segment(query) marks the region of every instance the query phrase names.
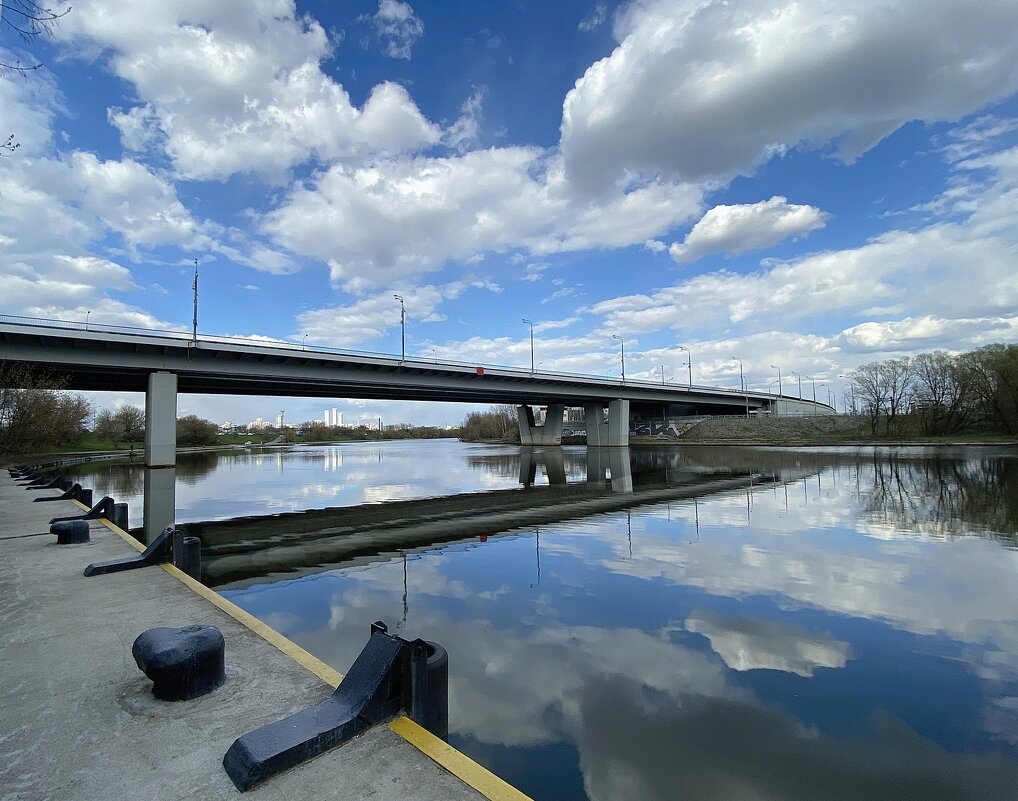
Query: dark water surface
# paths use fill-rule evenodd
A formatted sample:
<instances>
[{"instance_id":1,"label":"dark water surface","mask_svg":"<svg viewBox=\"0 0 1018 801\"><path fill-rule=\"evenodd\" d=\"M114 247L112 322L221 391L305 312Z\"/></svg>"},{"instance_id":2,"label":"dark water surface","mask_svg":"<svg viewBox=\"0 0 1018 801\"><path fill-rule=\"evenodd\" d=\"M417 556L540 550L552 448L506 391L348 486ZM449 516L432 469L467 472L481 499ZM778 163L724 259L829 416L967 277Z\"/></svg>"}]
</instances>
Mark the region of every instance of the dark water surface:
<instances>
[{"instance_id":1,"label":"dark water surface","mask_svg":"<svg viewBox=\"0 0 1018 801\"><path fill-rule=\"evenodd\" d=\"M218 591L340 670L347 670L379 618L400 634L440 641L450 652L450 742L536 799L847 800L1018 799L1018 452L1002 448L789 449L737 448L633 449L629 469L589 461L584 448L565 448L560 459L538 455L531 497L537 502L563 480L577 493L611 472L603 497L618 507L585 516L567 498L537 524L513 529L502 514L440 545L363 552L348 562L263 574L252 571ZM521 449L428 442L366 444L218 457L210 465L178 468L178 521L473 492L481 499L521 484ZM142 478L103 467L90 475L92 486L121 500Z\"/></svg>"}]
</instances>

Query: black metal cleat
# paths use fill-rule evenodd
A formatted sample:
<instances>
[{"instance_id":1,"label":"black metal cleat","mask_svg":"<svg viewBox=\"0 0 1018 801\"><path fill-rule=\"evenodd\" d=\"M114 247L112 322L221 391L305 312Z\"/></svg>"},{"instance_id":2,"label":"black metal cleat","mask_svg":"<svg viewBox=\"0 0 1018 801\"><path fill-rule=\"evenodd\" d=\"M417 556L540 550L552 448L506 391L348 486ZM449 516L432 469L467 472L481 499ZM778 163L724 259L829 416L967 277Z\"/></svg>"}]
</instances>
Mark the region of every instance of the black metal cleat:
<instances>
[{"instance_id":1,"label":"black metal cleat","mask_svg":"<svg viewBox=\"0 0 1018 801\"><path fill-rule=\"evenodd\" d=\"M172 557L175 539L183 539L181 532L172 527L166 527L141 554L132 557L89 564L84 571L85 577L121 572L148 566L156 565L169 561Z\"/></svg>"},{"instance_id":2,"label":"black metal cleat","mask_svg":"<svg viewBox=\"0 0 1018 801\"><path fill-rule=\"evenodd\" d=\"M114 502L111 497L106 496L88 511L79 515L54 517L50 520L50 524L58 522L77 520L94 520L102 518L111 519L114 514ZM37 498L36 501L45 500L57 500L64 499L62 495L58 497L42 499Z\"/></svg>"},{"instance_id":3,"label":"black metal cleat","mask_svg":"<svg viewBox=\"0 0 1018 801\"><path fill-rule=\"evenodd\" d=\"M373 725L387 721L403 712L422 725L428 720L429 687L428 656L435 649L422 640L409 641L388 634L384 623L372 623L370 638L341 684L326 701L244 735L233 743L223 760L224 768L237 788L242 792L286 770L339 746Z\"/></svg>"}]
</instances>

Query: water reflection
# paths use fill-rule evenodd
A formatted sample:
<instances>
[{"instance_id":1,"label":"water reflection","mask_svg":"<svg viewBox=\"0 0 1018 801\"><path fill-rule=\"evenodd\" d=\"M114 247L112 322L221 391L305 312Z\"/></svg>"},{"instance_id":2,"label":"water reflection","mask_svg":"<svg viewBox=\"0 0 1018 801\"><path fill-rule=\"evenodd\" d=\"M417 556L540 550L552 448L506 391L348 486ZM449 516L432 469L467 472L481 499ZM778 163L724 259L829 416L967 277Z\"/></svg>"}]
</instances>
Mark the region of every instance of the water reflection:
<instances>
[{"instance_id":1,"label":"water reflection","mask_svg":"<svg viewBox=\"0 0 1018 801\"><path fill-rule=\"evenodd\" d=\"M451 742L537 799L1012 799L1018 782L1018 555L1014 541L1015 453L995 450L806 450L693 448L667 451L633 451L630 467L634 491L626 508L517 528L494 522L442 546L391 551L298 575L251 577L223 593L343 671L351 665L374 619L390 620L409 634L437 640L450 649ZM641 502L652 487L702 487L695 497Z\"/></svg>"}]
</instances>

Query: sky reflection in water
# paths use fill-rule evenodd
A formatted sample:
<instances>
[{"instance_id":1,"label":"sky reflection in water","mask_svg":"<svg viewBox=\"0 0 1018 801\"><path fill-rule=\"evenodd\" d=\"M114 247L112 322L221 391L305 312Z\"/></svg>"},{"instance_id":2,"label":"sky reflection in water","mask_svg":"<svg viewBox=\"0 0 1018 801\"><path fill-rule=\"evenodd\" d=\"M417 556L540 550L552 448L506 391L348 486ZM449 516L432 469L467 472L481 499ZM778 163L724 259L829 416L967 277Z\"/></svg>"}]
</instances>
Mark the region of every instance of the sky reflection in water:
<instances>
[{"instance_id":1,"label":"sky reflection in water","mask_svg":"<svg viewBox=\"0 0 1018 801\"><path fill-rule=\"evenodd\" d=\"M636 473L669 465L677 471L751 471L755 486L501 534L491 531L446 547L391 554L299 578L250 579L222 593L342 671L347 669L366 639L370 622L382 618L400 633L440 641L450 652L450 742L537 799L1015 799L1018 786L1018 553L1015 549L1018 461L1013 450L959 449L938 456L923 449L802 451L726 448L633 454ZM506 487L517 478L519 452L509 450L484 464ZM583 480L582 470L570 461L569 480Z\"/></svg>"}]
</instances>

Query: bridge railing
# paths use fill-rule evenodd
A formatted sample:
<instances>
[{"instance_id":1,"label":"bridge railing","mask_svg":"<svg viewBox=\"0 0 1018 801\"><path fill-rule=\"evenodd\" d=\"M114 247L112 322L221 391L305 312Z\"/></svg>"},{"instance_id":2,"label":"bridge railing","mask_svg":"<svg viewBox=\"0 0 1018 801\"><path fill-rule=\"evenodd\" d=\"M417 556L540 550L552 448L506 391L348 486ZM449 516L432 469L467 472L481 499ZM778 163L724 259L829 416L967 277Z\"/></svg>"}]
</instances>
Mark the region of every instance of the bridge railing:
<instances>
[{"instance_id":1,"label":"bridge railing","mask_svg":"<svg viewBox=\"0 0 1018 801\"><path fill-rule=\"evenodd\" d=\"M525 368L478 361L467 361L409 356L402 360L398 354L393 354L294 342L272 337L246 337L217 335L198 332L197 343L230 345L284 351L290 354L302 353L340 356L389 364L394 362L416 369L444 369L453 368L472 372L479 368L498 371L499 376L564 379L603 385L610 380L620 385L643 388L664 387L678 390L719 392L738 397L759 398L763 393L712 385L687 384L630 378L624 380L608 376L553 370L532 371ZM73 321L0 314L0 322L16 325L112 334L137 335L171 340L175 343L194 342L193 332L150 328L83 321ZM770 395L766 393L770 398L787 397Z\"/></svg>"}]
</instances>

